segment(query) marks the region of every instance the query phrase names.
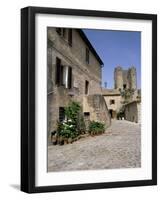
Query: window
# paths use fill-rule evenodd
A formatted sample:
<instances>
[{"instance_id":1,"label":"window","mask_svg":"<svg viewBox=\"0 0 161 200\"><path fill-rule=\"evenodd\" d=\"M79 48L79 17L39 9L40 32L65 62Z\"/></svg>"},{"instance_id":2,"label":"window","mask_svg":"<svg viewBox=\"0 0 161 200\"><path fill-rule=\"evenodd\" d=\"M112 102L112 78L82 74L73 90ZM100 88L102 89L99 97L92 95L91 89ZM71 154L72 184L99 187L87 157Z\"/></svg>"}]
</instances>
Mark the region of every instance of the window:
<instances>
[{"instance_id":1,"label":"window","mask_svg":"<svg viewBox=\"0 0 161 200\"><path fill-rule=\"evenodd\" d=\"M86 63L90 64L89 63L89 50L90 49L86 48Z\"/></svg>"},{"instance_id":2,"label":"window","mask_svg":"<svg viewBox=\"0 0 161 200\"><path fill-rule=\"evenodd\" d=\"M113 99L110 100L110 105L115 104L115 100Z\"/></svg>"},{"instance_id":3,"label":"window","mask_svg":"<svg viewBox=\"0 0 161 200\"><path fill-rule=\"evenodd\" d=\"M59 122L63 122L65 119L65 111L64 107L59 107Z\"/></svg>"},{"instance_id":4,"label":"window","mask_svg":"<svg viewBox=\"0 0 161 200\"><path fill-rule=\"evenodd\" d=\"M64 66L62 65L60 65L60 84L58 85L64 85Z\"/></svg>"},{"instance_id":5,"label":"window","mask_svg":"<svg viewBox=\"0 0 161 200\"><path fill-rule=\"evenodd\" d=\"M55 84L58 86L65 86L67 88L71 89L72 87L72 67L65 66L61 64L61 58L60 60L57 56L56 61L56 67L55 80Z\"/></svg>"},{"instance_id":6,"label":"window","mask_svg":"<svg viewBox=\"0 0 161 200\"><path fill-rule=\"evenodd\" d=\"M56 67L55 80L55 84L59 86L62 85L64 85L64 75L63 77L64 73L63 70L64 72L64 67L61 63L61 58L60 60L57 56L56 58Z\"/></svg>"},{"instance_id":7,"label":"window","mask_svg":"<svg viewBox=\"0 0 161 200\"><path fill-rule=\"evenodd\" d=\"M123 89L126 89L126 84L123 84Z\"/></svg>"},{"instance_id":8,"label":"window","mask_svg":"<svg viewBox=\"0 0 161 200\"><path fill-rule=\"evenodd\" d=\"M72 67L69 66L68 71L68 88L71 89L72 87Z\"/></svg>"},{"instance_id":9,"label":"window","mask_svg":"<svg viewBox=\"0 0 161 200\"><path fill-rule=\"evenodd\" d=\"M91 116L90 115L90 112L84 112L84 116L87 117Z\"/></svg>"},{"instance_id":10,"label":"window","mask_svg":"<svg viewBox=\"0 0 161 200\"><path fill-rule=\"evenodd\" d=\"M85 94L88 94L89 87L89 83L86 79L85 84Z\"/></svg>"},{"instance_id":11,"label":"window","mask_svg":"<svg viewBox=\"0 0 161 200\"><path fill-rule=\"evenodd\" d=\"M63 72L62 77L62 81L61 85L67 86L66 85L66 81L67 67L65 66L61 67L63 68L62 71Z\"/></svg>"},{"instance_id":12,"label":"window","mask_svg":"<svg viewBox=\"0 0 161 200\"><path fill-rule=\"evenodd\" d=\"M72 29L68 29L68 42L71 47L72 45Z\"/></svg>"},{"instance_id":13,"label":"window","mask_svg":"<svg viewBox=\"0 0 161 200\"><path fill-rule=\"evenodd\" d=\"M55 78L55 83L56 85L60 85L60 80L61 68L60 70L61 66L61 61L57 56L56 61L56 67L55 71L56 69Z\"/></svg>"}]
</instances>

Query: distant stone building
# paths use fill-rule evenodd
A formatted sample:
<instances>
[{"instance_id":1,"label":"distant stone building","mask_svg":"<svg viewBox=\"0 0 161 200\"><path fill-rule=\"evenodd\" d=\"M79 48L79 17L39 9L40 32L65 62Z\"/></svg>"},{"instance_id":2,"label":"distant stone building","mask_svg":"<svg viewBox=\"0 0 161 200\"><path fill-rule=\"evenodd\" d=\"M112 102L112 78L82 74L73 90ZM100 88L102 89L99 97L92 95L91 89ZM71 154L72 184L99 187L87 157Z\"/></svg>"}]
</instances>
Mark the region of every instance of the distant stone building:
<instances>
[{"instance_id":1,"label":"distant stone building","mask_svg":"<svg viewBox=\"0 0 161 200\"><path fill-rule=\"evenodd\" d=\"M116 67L114 72L115 88L116 89L120 90L125 89L131 89L135 90L137 89L136 74L136 68L134 67L130 67L130 68L126 70L122 69L122 67L118 66L120 67Z\"/></svg>"},{"instance_id":2,"label":"distant stone building","mask_svg":"<svg viewBox=\"0 0 161 200\"><path fill-rule=\"evenodd\" d=\"M103 63L99 56L82 30L78 29L61 28L47 27L47 60L48 80L47 87L48 123L48 133L56 129L57 125L57 121L62 121L64 118L64 108L68 105L70 101L74 100L79 102L82 106L84 115L86 121L91 120L95 120L105 122L108 126L110 123L110 118L107 106L102 95L101 84L101 76Z\"/></svg>"},{"instance_id":3,"label":"distant stone building","mask_svg":"<svg viewBox=\"0 0 161 200\"><path fill-rule=\"evenodd\" d=\"M124 112L124 118L131 121L133 120L137 122L139 122L141 118L137 115L140 115L140 111L137 110L140 109L139 104L138 102L141 101L141 90L138 90L136 80L137 80L136 75L136 69L135 67L131 67L126 70L119 66L115 68L114 73L114 89L102 89L102 93L105 99L106 103L108 107L111 118L117 118L117 116L120 112ZM136 101L138 106L135 107ZM125 110L126 112L126 118L125 115Z\"/></svg>"},{"instance_id":4,"label":"distant stone building","mask_svg":"<svg viewBox=\"0 0 161 200\"><path fill-rule=\"evenodd\" d=\"M130 102L125 105L125 119L132 122L141 123L141 102L136 100L137 101L134 101Z\"/></svg>"},{"instance_id":5,"label":"distant stone building","mask_svg":"<svg viewBox=\"0 0 161 200\"><path fill-rule=\"evenodd\" d=\"M102 95L103 95L105 100L108 107L108 108L111 118L117 118L117 114L120 110L120 109L122 106L122 99L121 95L119 91L115 89L104 89L106 88L102 89Z\"/></svg>"}]
</instances>

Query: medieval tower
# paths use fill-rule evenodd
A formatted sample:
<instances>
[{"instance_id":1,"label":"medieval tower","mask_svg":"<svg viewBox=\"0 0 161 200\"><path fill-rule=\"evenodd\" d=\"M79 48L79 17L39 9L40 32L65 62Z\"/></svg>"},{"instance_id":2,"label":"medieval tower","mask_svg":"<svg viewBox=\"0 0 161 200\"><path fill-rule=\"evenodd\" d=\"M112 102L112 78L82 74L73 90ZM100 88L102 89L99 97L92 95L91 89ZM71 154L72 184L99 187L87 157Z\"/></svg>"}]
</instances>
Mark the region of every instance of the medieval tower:
<instances>
[{"instance_id":1,"label":"medieval tower","mask_svg":"<svg viewBox=\"0 0 161 200\"><path fill-rule=\"evenodd\" d=\"M124 89L131 89L135 90L137 89L136 78L136 69L135 67L131 67L126 70L122 69L122 67L118 66L117 68L116 66L114 73L115 89L121 90Z\"/></svg>"}]
</instances>

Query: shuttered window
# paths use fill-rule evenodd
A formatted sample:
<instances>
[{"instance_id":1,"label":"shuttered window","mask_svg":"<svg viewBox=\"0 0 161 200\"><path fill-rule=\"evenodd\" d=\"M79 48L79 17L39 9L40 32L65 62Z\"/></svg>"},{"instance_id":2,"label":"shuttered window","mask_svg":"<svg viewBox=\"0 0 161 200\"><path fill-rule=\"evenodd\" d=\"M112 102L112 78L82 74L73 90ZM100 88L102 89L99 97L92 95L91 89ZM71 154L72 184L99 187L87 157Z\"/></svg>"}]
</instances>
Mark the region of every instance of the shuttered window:
<instances>
[{"instance_id":1,"label":"shuttered window","mask_svg":"<svg viewBox=\"0 0 161 200\"><path fill-rule=\"evenodd\" d=\"M86 79L85 84L85 94L88 94L89 87L89 83Z\"/></svg>"},{"instance_id":2,"label":"shuttered window","mask_svg":"<svg viewBox=\"0 0 161 200\"><path fill-rule=\"evenodd\" d=\"M60 65L60 84L58 85L64 85L64 78L63 76L64 72L63 74L64 68L64 66L62 65Z\"/></svg>"},{"instance_id":3,"label":"shuttered window","mask_svg":"<svg viewBox=\"0 0 161 200\"><path fill-rule=\"evenodd\" d=\"M60 60L57 56L56 59L56 64L55 79L55 84L58 86L65 86L67 88L71 89L72 87L72 67L63 66L61 63L61 58Z\"/></svg>"},{"instance_id":4,"label":"shuttered window","mask_svg":"<svg viewBox=\"0 0 161 200\"><path fill-rule=\"evenodd\" d=\"M68 88L71 89L72 87L72 67L69 66L68 71Z\"/></svg>"},{"instance_id":5,"label":"shuttered window","mask_svg":"<svg viewBox=\"0 0 161 200\"><path fill-rule=\"evenodd\" d=\"M60 81L61 67L61 61L57 56L56 58L56 67L55 71L56 69L55 78L55 83L56 85L60 85Z\"/></svg>"},{"instance_id":6,"label":"shuttered window","mask_svg":"<svg viewBox=\"0 0 161 200\"><path fill-rule=\"evenodd\" d=\"M60 60L57 56L56 61L56 68L55 79L55 81L56 79L55 84L59 86L61 85L64 85L63 74L63 65L61 65L61 58Z\"/></svg>"}]
</instances>

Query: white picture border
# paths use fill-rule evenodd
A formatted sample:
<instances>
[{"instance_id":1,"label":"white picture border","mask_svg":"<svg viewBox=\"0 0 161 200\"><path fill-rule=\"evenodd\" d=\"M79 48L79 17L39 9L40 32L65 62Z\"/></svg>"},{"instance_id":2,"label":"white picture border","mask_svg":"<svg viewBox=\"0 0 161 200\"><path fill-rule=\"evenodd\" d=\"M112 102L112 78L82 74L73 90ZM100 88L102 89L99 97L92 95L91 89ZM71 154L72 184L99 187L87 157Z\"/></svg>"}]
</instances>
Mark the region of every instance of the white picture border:
<instances>
[{"instance_id":1,"label":"white picture border","mask_svg":"<svg viewBox=\"0 0 161 200\"><path fill-rule=\"evenodd\" d=\"M88 183L111 182L124 181L145 180L152 179L152 20L144 20L122 19L114 18L92 17L73 16L67 15L36 14L35 41L35 55L36 83L36 103L35 101L36 109L36 127L35 160L35 174L36 178L35 183L36 186L47 186L62 185L75 184ZM99 29L133 31L141 31L141 90L142 94L141 123L141 168L116 169L98 170L73 171L65 172L53 172L47 173L47 26L54 27L67 27L78 28Z\"/></svg>"}]
</instances>

